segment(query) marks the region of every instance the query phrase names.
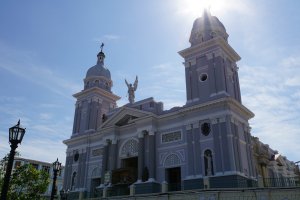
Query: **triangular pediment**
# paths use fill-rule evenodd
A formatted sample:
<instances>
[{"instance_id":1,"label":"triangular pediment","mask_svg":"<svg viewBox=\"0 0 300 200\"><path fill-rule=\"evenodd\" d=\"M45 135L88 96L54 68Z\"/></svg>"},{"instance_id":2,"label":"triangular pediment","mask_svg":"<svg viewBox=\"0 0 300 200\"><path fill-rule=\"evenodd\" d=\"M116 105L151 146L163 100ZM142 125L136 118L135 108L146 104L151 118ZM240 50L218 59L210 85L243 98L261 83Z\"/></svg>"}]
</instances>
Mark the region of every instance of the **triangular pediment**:
<instances>
[{"instance_id":1,"label":"triangular pediment","mask_svg":"<svg viewBox=\"0 0 300 200\"><path fill-rule=\"evenodd\" d=\"M149 117L154 115L153 113L145 111L139 110L133 108L125 107L125 106L115 113L106 121L102 124L101 128L105 128L113 126L122 126L134 123L136 120L149 116Z\"/></svg>"}]
</instances>

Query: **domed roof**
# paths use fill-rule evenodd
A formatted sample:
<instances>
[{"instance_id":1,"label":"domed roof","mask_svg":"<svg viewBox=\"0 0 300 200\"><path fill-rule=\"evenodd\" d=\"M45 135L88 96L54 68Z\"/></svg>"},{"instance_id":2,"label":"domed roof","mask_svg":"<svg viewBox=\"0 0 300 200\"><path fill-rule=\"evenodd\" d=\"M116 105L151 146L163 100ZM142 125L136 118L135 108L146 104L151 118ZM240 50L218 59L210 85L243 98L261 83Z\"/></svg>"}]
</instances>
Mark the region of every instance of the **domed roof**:
<instances>
[{"instance_id":1,"label":"domed roof","mask_svg":"<svg viewBox=\"0 0 300 200\"><path fill-rule=\"evenodd\" d=\"M97 76L102 76L108 79L111 79L111 75L109 70L104 66L104 61L105 55L102 51L98 53L97 58L98 58L97 63L96 65L88 69L88 70L86 74L86 78Z\"/></svg>"},{"instance_id":2,"label":"domed roof","mask_svg":"<svg viewBox=\"0 0 300 200\"><path fill-rule=\"evenodd\" d=\"M88 69L87 73L86 74L86 78L94 76L102 76L108 79L111 79L111 75L109 70L108 69L103 66L105 65L97 64L96 65Z\"/></svg>"},{"instance_id":3,"label":"domed roof","mask_svg":"<svg viewBox=\"0 0 300 200\"><path fill-rule=\"evenodd\" d=\"M193 46L193 44L209 40L218 35L222 37L227 41L228 35L224 26L219 20L217 17L211 15L209 11L204 11L202 17L198 18L194 21L192 31L191 30L190 42Z\"/></svg>"}]
</instances>

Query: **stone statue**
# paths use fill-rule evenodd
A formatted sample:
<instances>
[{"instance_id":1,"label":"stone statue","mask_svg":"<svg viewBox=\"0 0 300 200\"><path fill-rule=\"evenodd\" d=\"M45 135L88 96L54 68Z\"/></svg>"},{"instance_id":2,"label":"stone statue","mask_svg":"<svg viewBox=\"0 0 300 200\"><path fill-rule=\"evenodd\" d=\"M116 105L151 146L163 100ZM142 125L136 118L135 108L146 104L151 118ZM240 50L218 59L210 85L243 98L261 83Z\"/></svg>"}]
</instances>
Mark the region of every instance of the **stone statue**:
<instances>
[{"instance_id":1,"label":"stone statue","mask_svg":"<svg viewBox=\"0 0 300 200\"><path fill-rule=\"evenodd\" d=\"M134 103L135 93L136 90L138 85L138 78L136 75L136 79L133 85L130 83L129 85L126 79L125 78L125 82L128 88L128 99L131 105L132 104Z\"/></svg>"},{"instance_id":2,"label":"stone statue","mask_svg":"<svg viewBox=\"0 0 300 200\"><path fill-rule=\"evenodd\" d=\"M206 172L207 174L205 175L210 176L212 175L212 156L210 151L206 151L204 156L207 160L207 165Z\"/></svg>"}]
</instances>

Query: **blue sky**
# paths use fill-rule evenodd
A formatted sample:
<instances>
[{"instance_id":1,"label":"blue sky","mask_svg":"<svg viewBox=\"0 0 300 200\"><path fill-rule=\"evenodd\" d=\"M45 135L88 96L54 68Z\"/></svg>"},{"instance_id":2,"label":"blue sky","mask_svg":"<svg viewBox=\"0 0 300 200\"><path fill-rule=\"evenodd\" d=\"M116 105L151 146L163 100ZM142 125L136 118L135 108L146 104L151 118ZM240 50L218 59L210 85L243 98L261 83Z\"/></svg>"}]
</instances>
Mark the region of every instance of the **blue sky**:
<instances>
[{"instance_id":1,"label":"blue sky","mask_svg":"<svg viewBox=\"0 0 300 200\"><path fill-rule=\"evenodd\" d=\"M114 85L113 92L123 98L118 103L119 107L127 102L126 94L127 90L124 79L133 82L136 75L139 75L139 85L136 95L136 101L152 96L158 101L163 101L166 109L185 104L185 86L183 60L177 52L190 46L188 41L193 22L201 13L207 1L191 0L140 1L136 0L120 1L113 0L104 2L95 0L85 1L13 1L0 1L0 83L1 87L0 100L0 158L9 152L8 135L8 128L15 124L20 117L22 125L28 129L23 141L18 149L23 157L52 162L58 157L64 163L66 147L61 141L70 137L72 129L75 99L71 95L83 89L83 79L87 70L96 63L96 58L101 42L105 43L104 51L106 55L105 63L111 72ZM298 11L300 2L292 0L263 1L255 0L229 0L225 1L210 0L211 13L219 18L226 28L230 44L243 59L238 62L243 104L257 115L250 122L252 129L252 135L259 137L261 141L268 144L291 160L298 161L300 149L300 30L300 15Z\"/></svg>"}]
</instances>

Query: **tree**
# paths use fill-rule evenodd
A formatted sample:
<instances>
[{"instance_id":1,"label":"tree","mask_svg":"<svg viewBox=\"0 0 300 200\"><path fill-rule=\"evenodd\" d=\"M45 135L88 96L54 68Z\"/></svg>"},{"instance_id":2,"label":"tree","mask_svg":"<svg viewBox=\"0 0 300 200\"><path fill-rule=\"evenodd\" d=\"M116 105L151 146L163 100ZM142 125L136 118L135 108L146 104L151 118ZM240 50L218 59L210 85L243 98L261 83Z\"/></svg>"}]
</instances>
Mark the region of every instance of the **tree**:
<instances>
[{"instance_id":1,"label":"tree","mask_svg":"<svg viewBox=\"0 0 300 200\"><path fill-rule=\"evenodd\" d=\"M46 171L42 170L38 170L29 164L25 164L25 165L17 167L12 173L10 183L10 187L8 193L8 200L33 200L31 199L38 200L43 199L41 194L44 194L47 189L50 180L49 175ZM8 153L4 158L0 160L0 188L2 188L2 184L9 155ZM20 156L20 152L16 152L16 156Z\"/></svg>"},{"instance_id":2,"label":"tree","mask_svg":"<svg viewBox=\"0 0 300 200\"><path fill-rule=\"evenodd\" d=\"M46 191L49 184L49 174L46 172L42 170L38 170L31 165L30 164L26 164L22 166L21 166L16 169L12 175L11 181L10 182L9 199L14 200L30 200L34 199L37 200L42 199L42 194Z\"/></svg>"}]
</instances>

